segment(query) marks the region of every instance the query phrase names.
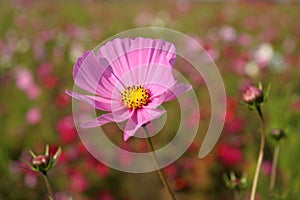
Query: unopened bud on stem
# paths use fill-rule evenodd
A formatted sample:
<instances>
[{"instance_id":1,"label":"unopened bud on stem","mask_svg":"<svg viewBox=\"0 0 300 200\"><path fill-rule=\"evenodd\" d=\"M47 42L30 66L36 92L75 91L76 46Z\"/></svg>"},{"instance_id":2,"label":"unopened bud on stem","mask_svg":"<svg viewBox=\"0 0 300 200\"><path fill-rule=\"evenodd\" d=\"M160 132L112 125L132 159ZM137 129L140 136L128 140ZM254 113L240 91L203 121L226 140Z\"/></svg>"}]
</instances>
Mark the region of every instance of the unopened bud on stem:
<instances>
[{"instance_id":1,"label":"unopened bud on stem","mask_svg":"<svg viewBox=\"0 0 300 200\"><path fill-rule=\"evenodd\" d=\"M264 98L264 96L263 91L258 88L254 86L248 86L248 88L243 92L242 97L244 102L250 105L258 104L263 102Z\"/></svg>"}]
</instances>

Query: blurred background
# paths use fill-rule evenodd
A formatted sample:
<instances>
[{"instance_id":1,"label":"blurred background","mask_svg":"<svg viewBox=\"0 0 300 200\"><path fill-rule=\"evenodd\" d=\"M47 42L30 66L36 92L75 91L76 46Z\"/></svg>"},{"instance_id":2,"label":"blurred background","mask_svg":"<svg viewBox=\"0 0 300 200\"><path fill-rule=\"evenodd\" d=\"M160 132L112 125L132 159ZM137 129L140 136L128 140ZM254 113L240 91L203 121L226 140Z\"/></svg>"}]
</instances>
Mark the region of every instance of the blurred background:
<instances>
[{"instance_id":1,"label":"blurred background","mask_svg":"<svg viewBox=\"0 0 300 200\"><path fill-rule=\"evenodd\" d=\"M7 200L46 199L46 189L39 175L21 168L22 164L20 158L30 161L29 149L41 155L48 143L52 153L60 146L64 149L58 164L48 175L59 199L68 199L71 195L74 200L140 200L167 199L159 179L156 173L137 174L128 174L111 169L94 159L87 151L77 135L72 116L72 99L63 92L73 87L72 70L74 62L81 54L114 34L137 27L153 26L170 28L186 34L198 41L207 51L219 68L223 77L227 95L227 112L225 126L220 140L212 152L203 159L198 159L198 151L210 118L210 101L208 91L201 77L195 77L192 71L180 69L195 87L200 103L201 121L198 136L187 152L178 160L164 170L179 199L204 200L232 200L235 193L224 185L224 174L234 171L240 178L244 173L249 185L243 190L244 200L249 196L259 144L259 123L257 114L248 110L239 104L242 90L250 83L256 84L261 81L264 86L272 85L269 101L263 107L267 124L267 132L274 128L280 128L286 130L287 136L282 142L278 166L278 175L275 191L271 196L268 188L270 176L272 157L275 143L267 134L267 144L258 189L259 199L281 199L294 200L299 199L300 189L299 165L300 127L299 120L300 112L300 38L300 4L294 1L237 1L233 2L165 1L154 3L150 1L61 1L5 0L0 2L0 132L0 199ZM115 140L125 149L133 149L137 151L147 151L146 142L140 139L134 139L126 143L122 141L122 132L117 129L112 129ZM152 141L158 148L170 134L166 133L155 136ZM166 104L166 109L171 110L177 106L176 102ZM193 115L188 120L193 125ZM178 61L179 70L182 63Z\"/></svg>"}]
</instances>

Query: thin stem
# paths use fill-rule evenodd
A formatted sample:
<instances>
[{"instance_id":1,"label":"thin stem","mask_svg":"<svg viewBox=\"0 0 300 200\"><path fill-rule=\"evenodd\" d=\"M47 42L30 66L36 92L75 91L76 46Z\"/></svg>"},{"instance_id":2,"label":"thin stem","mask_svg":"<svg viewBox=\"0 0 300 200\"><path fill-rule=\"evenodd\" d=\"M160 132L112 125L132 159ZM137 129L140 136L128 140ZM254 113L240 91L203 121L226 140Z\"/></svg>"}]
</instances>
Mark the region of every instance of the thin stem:
<instances>
[{"instance_id":1,"label":"thin stem","mask_svg":"<svg viewBox=\"0 0 300 200\"><path fill-rule=\"evenodd\" d=\"M162 182L167 192L172 200L176 200L176 199L175 195L170 186L164 175L162 170L161 169L159 165L159 162L155 153L155 150L152 142L150 137L149 136L148 130L146 126L143 126L143 128L145 132L149 146L150 147L153 154L154 159L157 166L157 171Z\"/></svg>"},{"instance_id":2,"label":"thin stem","mask_svg":"<svg viewBox=\"0 0 300 200\"><path fill-rule=\"evenodd\" d=\"M234 200L239 200L239 195L237 190L232 191L234 192Z\"/></svg>"},{"instance_id":3,"label":"thin stem","mask_svg":"<svg viewBox=\"0 0 300 200\"><path fill-rule=\"evenodd\" d=\"M279 142L277 142L274 152L272 164L271 178L270 181L270 190L272 191L274 189L276 180L276 176L277 166L279 154L280 149L280 145Z\"/></svg>"},{"instance_id":4,"label":"thin stem","mask_svg":"<svg viewBox=\"0 0 300 200\"><path fill-rule=\"evenodd\" d=\"M235 188L234 193L234 200L241 200L242 198L242 192L240 190L236 190Z\"/></svg>"},{"instance_id":5,"label":"thin stem","mask_svg":"<svg viewBox=\"0 0 300 200\"><path fill-rule=\"evenodd\" d=\"M43 178L47 188L49 197L51 200L55 200L55 197L49 181L49 179L47 175L47 173L43 173Z\"/></svg>"},{"instance_id":6,"label":"thin stem","mask_svg":"<svg viewBox=\"0 0 300 200\"><path fill-rule=\"evenodd\" d=\"M258 157L255 173L252 187L251 191L250 200L255 200L255 196L257 187L258 181L259 176L262 163L264 154L265 138L265 123L264 119L260 106L258 106L257 109L260 119L261 123L261 128L260 141L260 145Z\"/></svg>"}]
</instances>

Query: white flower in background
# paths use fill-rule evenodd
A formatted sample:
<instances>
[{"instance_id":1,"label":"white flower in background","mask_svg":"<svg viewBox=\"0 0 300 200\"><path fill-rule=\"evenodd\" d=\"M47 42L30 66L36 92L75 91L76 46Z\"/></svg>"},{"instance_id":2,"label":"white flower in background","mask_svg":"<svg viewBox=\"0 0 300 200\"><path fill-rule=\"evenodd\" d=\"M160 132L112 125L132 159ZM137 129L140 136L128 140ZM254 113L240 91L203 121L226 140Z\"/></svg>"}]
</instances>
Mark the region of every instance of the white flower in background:
<instances>
[{"instance_id":1,"label":"white flower in background","mask_svg":"<svg viewBox=\"0 0 300 200\"><path fill-rule=\"evenodd\" d=\"M274 50L271 44L269 43L261 43L258 48L254 51L253 56L254 61L261 67L265 67L270 64L270 63L272 59L274 54Z\"/></svg>"},{"instance_id":2,"label":"white flower in background","mask_svg":"<svg viewBox=\"0 0 300 200\"><path fill-rule=\"evenodd\" d=\"M165 27L166 24L170 25L173 22L171 22L169 13L168 13L164 11L161 11L157 13L156 17L153 18L151 22L151 26L158 27Z\"/></svg>"},{"instance_id":3,"label":"white flower in background","mask_svg":"<svg viewBox=\"0 0 300 200\"><path fill-rule=\"evenodd\" d=\"M256 63L252 61L250 62L248 62L245 66L245 74L252 78L254 78L258 76L260 71L260 69Z\"/></svg>"},{"instance_id":4,"label":"white flower in background","mask_svg":"<svg viewBox=\"0 0 300 200\"><path fill-rule=\"evenodd\" d=\"M277 73L281 73L286 70L286 67L288 66L285 65L283 56L280 53L276 52L275 51L273 58L271 62L270 69L272 72Z\"/></svg>"},{"instance_id":5,"label":"white flower in background","mask_svg":"<svg viewBox=\"0 0 300 200\"><path fill-rule=\"evenodd\" d=\"M226 42L230 42L234 41L237 37L237 34L234 28L228 25L225 25L221 27L219 31L220 38L224 41Z\"/></svg>"},{"instance_id":6,"label":"white flower in background","mask_svg":"<svg viewBox=\"0 0 300 200\"><path fill-rule=\"evenodd\" d=\"M81 56L84 51L84 46L83 48L82 44L78 43L73 43L75 44L71 44L71 47L69 53L69 57L70 61L75 62L76 62L77 58Z\"/></svg>"}]
</instances>

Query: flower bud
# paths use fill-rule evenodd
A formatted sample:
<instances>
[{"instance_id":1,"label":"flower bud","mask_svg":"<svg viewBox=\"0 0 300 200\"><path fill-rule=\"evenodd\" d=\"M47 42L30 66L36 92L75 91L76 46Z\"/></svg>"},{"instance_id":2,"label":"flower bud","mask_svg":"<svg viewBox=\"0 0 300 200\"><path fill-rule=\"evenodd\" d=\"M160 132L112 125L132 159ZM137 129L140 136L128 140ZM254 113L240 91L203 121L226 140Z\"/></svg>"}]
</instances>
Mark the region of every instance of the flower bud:
<instances>
[{"instance_id":1,"label":"flower bud","mask_svg":"<svg viewBox=\"0 0 300 200\"><path fill-rule=\"evenodd\" d=\"M231 171L230 173L224 173L223 175L223 179L226 187L233 190L242 190L246 188L247 186L247 179L244 175L240 177L238 177L235 173Z\"/></svg>"},{"instance_id":2,"label":"flower bud","mask_svg":"<svg viewBox=\"0 0 300 200\"><path fill-rule=\"evenodd\" d=\"M281 139L286 136L284 131L282 129L276 128L274 130L273 128L270 132L270 134L275 140L280 141L280 139Z\"/></svg>"},{"instance_id":3,"label":"flower bud","mask_svg":"<svg viewBox=\"0 0 300 200\"><path fill-rule=\"evenodd\" d=\"M243 92L242 97L244 102L250 105L258 104L263 102L264 98L264 96L263 91L258 88L254 86L248 86L248 88Z\"/></svg>"},{"instance_id":4,"label":"flower bud","mask_svg":"<svg viewBox=\"0 0 300 200\"><path fill-rule=\"evenodd\" d=\"M50 159L49 156L43 155L39 155L37 156L36 157L32 159L32 165L36 167L38 167L42 169L48 168L47 167L49 164Z\"/></svg>"},{"instance_id":5,"label":"flower bud","mask_svg":"<svg viewBox=\"0 0 300 200\"><path fill-rule=\"evenodd\" d=\"M36 172L39 172L45 174L50 170L56 165L58 160L60 156L62 151L60 147L57 150L54 155L50 155L49 152L49 145L46 146L45 154L36 156L36 154L30 150L29 151L30 155L31 153L32 158L31 162L29 162L25 160L22 159L23 161L29 167L24 167L26 168Z\"/></svg>"}]
</instances>

